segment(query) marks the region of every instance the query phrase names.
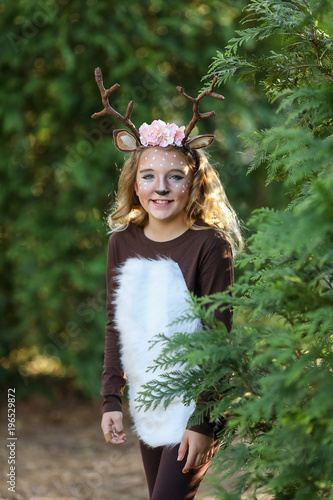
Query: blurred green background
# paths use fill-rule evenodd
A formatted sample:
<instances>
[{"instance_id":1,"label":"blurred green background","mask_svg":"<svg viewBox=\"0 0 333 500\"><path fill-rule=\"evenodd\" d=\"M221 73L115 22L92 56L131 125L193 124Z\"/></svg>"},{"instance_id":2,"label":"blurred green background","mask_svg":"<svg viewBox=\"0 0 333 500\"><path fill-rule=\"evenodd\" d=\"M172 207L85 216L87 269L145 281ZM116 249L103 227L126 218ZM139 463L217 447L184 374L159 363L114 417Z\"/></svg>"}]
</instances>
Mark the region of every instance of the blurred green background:
<instances>
[{"instance_id":1,"label":"blurred green background","mask_svg":"<svg viewBox=\"0 0 333 500\"><path fill-rule=\"evenodd\" d=\"M37 390L56 395L58 387L74 389L88 397L99 397L103 358L105 314L105 272L107 239L106 214L112 202L124 156L116 150L112 140L112 130L119 127L119 122L109 116L92 121L91 114L102 109L100 94L94 79L94 67L101 67L106 88L117 82L122 86L110 99L111 104L124 115L128 101L136 100L132 118L137 127L158 118L181 125L188 123L192 115L191 105L177 94L175 87L180 84L189 95L195 96L204 84L202 80L218 50L222 50L239 25L246 1L148 0L117 2L102 0L51 0L47 1L21 0L0 2L1 44L1 107L2 123L0 167L1 171L1 309L0 374L2 387L15 386L20 397ZM251 148L245 150L239 134L270 126L276 118L259 84L233 81L215 90L226 97L223 102L208 98L202 102L202 111L216 110L216 118L200 122L194 133L215 133L216 139L210 150L212 162L218 170L230 201L245 224L253 209L261 206L278 207L286 204L283 189L278 183L265 188L266 172L258 170L247 177L247 168L251 160ZM260 45L246 48L260 55Z\"/></svg>"}]
</instances>

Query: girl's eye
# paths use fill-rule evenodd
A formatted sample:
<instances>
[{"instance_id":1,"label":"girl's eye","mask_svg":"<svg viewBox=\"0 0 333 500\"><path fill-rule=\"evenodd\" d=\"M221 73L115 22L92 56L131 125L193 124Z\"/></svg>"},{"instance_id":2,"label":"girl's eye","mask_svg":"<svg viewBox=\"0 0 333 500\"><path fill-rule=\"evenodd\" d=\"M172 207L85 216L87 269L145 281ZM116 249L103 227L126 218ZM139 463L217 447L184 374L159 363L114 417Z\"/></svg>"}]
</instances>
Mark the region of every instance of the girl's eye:
<instances>
[{"instance_id":1,"label":"girl's eye","mask_svg":"<svg viewBox=\"0 0 333 500\"><path fill-rule=\"evenodd\" d=\"M171 176L170 177L170 178L175 180L178 181L182 180L184 177L180 175L175 174Z\"/></svg>"},{"instance_id":2,"label":"girl's eye","mask_svg":"<svg viewBox=\"0 0 333 500\"><path fill-rule=\"evenodd\" d=\"M145 175L141 177L145 180L150 180L154 178L153 174L145 174Z\"/></svg>"}]
</instances>

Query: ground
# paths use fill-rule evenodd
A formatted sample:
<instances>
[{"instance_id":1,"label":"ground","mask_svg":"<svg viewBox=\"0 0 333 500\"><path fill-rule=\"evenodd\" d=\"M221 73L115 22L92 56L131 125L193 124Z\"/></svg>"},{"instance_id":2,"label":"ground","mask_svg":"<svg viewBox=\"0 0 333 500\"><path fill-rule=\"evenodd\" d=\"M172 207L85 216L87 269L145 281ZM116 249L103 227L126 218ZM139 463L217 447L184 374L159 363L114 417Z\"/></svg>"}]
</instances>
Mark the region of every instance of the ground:
<instances>
[{"instance_id":1,"label":"ground","mask_svg":"<svg viewBox=\"0 0 333 500\"><path fill-rule=\"evenodd\" d=\"M0 500L148 500L148 494L136 436L130 431L130 421L126 421L127 444L117 447L106 445L100 427L100 402L83 401L79 399L74 401L63 398L60 402L51 401L36 395L28 400L17 403L16 413L15 476L15 493L9 492L7 483L9 470L8 458L10 452L7 446L8 441L6 408L2 408L1 415L0 435L3 444L0 450L1 466ZM203 484L195 500L214 500Z\"/></svg>"}]
</instances>

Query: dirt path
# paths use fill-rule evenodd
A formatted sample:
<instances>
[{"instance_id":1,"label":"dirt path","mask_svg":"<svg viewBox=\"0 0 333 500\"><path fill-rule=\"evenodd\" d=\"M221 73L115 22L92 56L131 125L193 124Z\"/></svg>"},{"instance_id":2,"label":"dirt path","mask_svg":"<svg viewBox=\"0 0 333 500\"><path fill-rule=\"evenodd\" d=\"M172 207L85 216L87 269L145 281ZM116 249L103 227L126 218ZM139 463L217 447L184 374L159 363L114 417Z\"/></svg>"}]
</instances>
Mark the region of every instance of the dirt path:
<instances>
[{"instance_id":1,"label":"dirt path","mask_svg":"<svg viewBox=\"0 0 333 500\"><path fill-rule=\"evenodd\" d=\"M130 432L130 423L126 420L126 432L128 439L126 445L116 448L105 444L100 427L100 403L77 402L55 403L36 396L28 401L17 404L16 431L16 484L15 493L8 492L7 476L9 472L8 457L6 407L1 410L0 436L2 445L0 451L1 465L0 500L148 500L148 495L136 437ZM209 495L203 484L195 500L215 500Z\"/></svg>"}]
</instances>

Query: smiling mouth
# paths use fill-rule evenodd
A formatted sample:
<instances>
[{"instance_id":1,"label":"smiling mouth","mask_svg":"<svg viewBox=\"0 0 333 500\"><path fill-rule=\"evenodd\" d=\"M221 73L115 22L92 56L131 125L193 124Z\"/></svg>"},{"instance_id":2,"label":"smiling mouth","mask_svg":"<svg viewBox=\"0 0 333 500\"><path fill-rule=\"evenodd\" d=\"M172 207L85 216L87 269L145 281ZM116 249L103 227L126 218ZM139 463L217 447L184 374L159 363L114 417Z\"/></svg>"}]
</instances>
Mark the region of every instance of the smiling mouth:
<instances>
[{"instance_id":1,"label":"smiling mouth","mask_svg":"<svg viewBox=\"0 0 333 500\"><path fill-rule=\"evenodd\" d=\"M152 202L159 205L166 205L172 202L174 200L164 200L156 199L152 199Z\"/></svg>"}]
</instances>

